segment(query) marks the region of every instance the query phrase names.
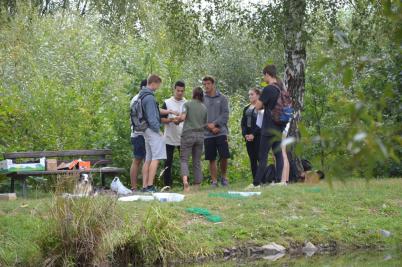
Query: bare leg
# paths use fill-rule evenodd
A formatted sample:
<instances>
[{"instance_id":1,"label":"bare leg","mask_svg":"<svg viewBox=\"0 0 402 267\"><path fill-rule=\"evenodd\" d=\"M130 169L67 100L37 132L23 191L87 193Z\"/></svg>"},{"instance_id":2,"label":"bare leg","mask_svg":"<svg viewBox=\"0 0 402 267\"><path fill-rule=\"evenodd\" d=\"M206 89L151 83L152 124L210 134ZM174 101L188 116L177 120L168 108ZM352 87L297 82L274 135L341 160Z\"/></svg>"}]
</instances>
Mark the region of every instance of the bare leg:
<instances>
[{"instance_id":1,"label":"bare leg","mask_svg":"<svg viewBox=\"0 0 402 267\"><path fill-rule=\"evenodd\" d=\"M227 179L227 173L228 159L221 159L220 161L220 165L221 173L222 177Z\"/></svg>"},{"instance_id":2,"label":"bare leg","mask_svg":"<svg viewBox=\"0 0 402 267\"><path fill-rule=\"evenodd\" d=\"M145 188L147 187L148 179L149 162L148 161L148 165L145 161L142 167L142 174L143 180L142 178L143 182L142 180L143 184L142 187Z\"/></svg>"},{"instance_id":3,"label":"bare leg","mask_svg":"<svg viewBox=\"0 0 402 267\"><path fill-rule=\"evenodd\" d=\"M145 161L145 163L143 165L143 188L146 188L148 186L149 182L149 172L151 161Z\"/></svg>"},{"instance_id":4,"label":"bare leg","mask_svg":"<svg viewBox=\"0 0 402 267\"><path fill-rule=\"evenodd\" d=\"M289 178L290 167L287 155L286 147L284 146L282 146L282 148L283 162L284 162L282 175L281 182L288 182Z\"/></svg>"},{"instance_id":5,"label":"bare leg","mask_svg":"<svg viewBox=\"0 0 402 267\"><path fill-rule=\"evenodd\" d=\"M212 182L216 183L217 181L217 165L216 160L210 160L210 164L209 166Z\"/></svg>"},{"instance_id":6,"label":"bare leg","mask_svg":"<svg viewBox=\"0 0 402 267\"><path fill-rule=\"evenodd\" d=\"M147 184L148 186L152 186L153 185L157 170L159 164L159 160L153 160L151 161L150 162L149 167L147 180Z\"/></svg>"},{"instance_id":7,"label":"bare leg","mask_svg":"<svg viewBox=\"0 0 402 267\"><path fill-rule=\"evenodd\" d=\"M188 176L183 176L183 182L184 192L189 192L190 190L189 184L188 181Z\"/></svg>"},{"instance_id":8,"label":"bare leg","mask_svg":"<svg viewBox=\"0 0 402 267\"><path fill-rule=\"evenodd\" d=\"M140 159L133 159L130 170L131 186L132 189L137 189L137 182L139 166L140 166L142 160Z\"/></svg>"}]
</instances>

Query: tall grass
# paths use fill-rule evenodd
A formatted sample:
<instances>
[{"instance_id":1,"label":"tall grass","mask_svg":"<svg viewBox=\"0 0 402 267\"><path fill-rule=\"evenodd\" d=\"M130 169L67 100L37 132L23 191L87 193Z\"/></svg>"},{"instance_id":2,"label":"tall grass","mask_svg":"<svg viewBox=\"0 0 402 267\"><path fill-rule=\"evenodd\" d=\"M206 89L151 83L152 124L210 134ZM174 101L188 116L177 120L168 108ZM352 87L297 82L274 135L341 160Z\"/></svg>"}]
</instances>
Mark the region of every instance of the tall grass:
<instances>
[{"instance_id":1,"label":"tall grass","mask_svg":"<svg viewBox=\"0 0 402 267\"><path fill-rule=\"evenodd\" d=\"M45 232L39 242L42 252L45 257L44 262L44 266L67 266L74 265L79 266L102 265L108 262L107 255L110 255L113 248L113 242L110 242L110 233L120 225L121 221L118 215L116 200L112 198L100 197L86 197L75 199L68 199L61 196L60 193L65 192L70 192L77 177L68 176L58 177L55 193L49 209L49 217Z\"/></svg>"},{"instance_id":2,"label":"tall grass","mask_svg":"<svg viewBox=\"0 0 402 267\"><path fill-rule=\"evenodd\" d=\"M166 211L157 206L151 206L143 219L133 232L133 234L124 241L119 247L115 249L114 258L116 264L131 264L138 265L163 264L165 267L169 261L173 259L182 259L186 258L184 242L185 238L184 232L177 226L177 222L173 214Z\"/></svg>"},{"instance_id":3,"label":"tall grass","mask_svg":"<svg viewBox=\"0 0 402 267\"><path fill-rule=\"evenodd\" d=\"M183 250L183 241L187 240L182 230L178 227L173 213L162 210L158 205L152 205L142 219L134 216L127 216L123 219L123 211L117 204L116 198L99 196L95 197L69 198L64 198L61 193L71 192L77 177L67 175L58 177L54 196L50 205L48 218L44 232L38 243L44 257L43 262L44 266L100 266L138 264L149 264L162 263L166 265L169 260L186 258Z\"/></svg>"}]
</instances>

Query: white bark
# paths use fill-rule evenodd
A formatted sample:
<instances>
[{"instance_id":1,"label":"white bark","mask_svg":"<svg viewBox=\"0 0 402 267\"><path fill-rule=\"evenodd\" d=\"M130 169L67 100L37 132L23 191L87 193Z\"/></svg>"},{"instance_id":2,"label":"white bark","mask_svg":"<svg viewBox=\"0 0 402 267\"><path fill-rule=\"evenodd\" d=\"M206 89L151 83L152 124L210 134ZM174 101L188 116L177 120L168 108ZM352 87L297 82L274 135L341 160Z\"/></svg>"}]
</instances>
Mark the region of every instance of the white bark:
<instances>
[{"instance_id":1,"label":"white bark","mask_svg":"<svg viewBox=\"0 0 402 267\"><path fill-rule=\"evenodd\" d=\"M306 8L306 0L287 0L283 2L284 8L284 17L285 21L284 26L284 30L285 40L284 44L285 48L285 59L286 65L284 82L292 98L295 111L294 119L292 120L288 134L289 137L294 137L297 141L300 140L300 132L298 128L298 125L302 117L301 113L304 105L305 77L306 52L305 47L305 42L304 19ZM299 172L302 171L301 161L295 154L294 144L290 149L290 160L295 160Z\"/></svg>"}]
</instances>

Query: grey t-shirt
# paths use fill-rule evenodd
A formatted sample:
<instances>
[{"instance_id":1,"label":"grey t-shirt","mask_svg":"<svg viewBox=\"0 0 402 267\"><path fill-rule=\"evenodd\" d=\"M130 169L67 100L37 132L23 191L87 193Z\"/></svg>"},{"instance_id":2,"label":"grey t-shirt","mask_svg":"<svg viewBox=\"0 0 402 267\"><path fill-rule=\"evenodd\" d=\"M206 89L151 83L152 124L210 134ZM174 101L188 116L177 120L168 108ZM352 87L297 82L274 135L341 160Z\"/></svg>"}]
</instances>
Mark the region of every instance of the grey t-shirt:
<instances>
[{"instance_id":1,"label":"grey t-shirt","mask_svg":"<svg viewBox=\"0 0 402 267\"><path fill-rule=\"evenodd\" d=\"M183 133L190 130L194 131L203 131L207 123L207 110L204 104L198 100L193 99L184 103L182 110L183 113L186 114L186 118L184 122L183 129Z\"/></svg>"}]
</instances>

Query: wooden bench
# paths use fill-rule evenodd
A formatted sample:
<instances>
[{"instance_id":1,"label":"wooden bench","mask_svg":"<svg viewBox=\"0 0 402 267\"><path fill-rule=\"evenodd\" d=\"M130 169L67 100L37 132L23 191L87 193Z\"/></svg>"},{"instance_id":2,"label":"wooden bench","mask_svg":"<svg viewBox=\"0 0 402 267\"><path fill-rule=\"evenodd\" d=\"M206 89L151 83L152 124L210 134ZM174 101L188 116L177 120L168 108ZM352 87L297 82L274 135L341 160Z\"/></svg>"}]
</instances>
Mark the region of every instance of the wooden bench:
<instances>
[{"instance_id":1,"label":"wooden bench","mask_svg":"<svg viewBox=\"0 0 402 267\"><path fill-rule=\"evenodd\" d=\"M15 192L15 180L22 180L22 192L23 196L26 196L26 187L27 189L26 180L28 176L40 176L53 175L68 174L77 175L81 173L97 173L100 175L102 186L105 187L105 175L117 175L125 172L126 169L106 166L112 164L111 154L112 156L112 150L108 149L98 149L96 150L80 150L58 151L48 151L26 152L20 152L4 153L4 159L9 159L16 163L22 163L22 160L33 159L37 159L43 157L47 159L52 158L52 159L57 158L57 165L63 162L69 162L75 159L81 158L84 161L91 161L91 169L87 170L80 170L76 169L72 170L32 171L19 171L8 173L7 176L11 178L11 184L10 186L11 192Z\"/></svg>"}]
</instances>

